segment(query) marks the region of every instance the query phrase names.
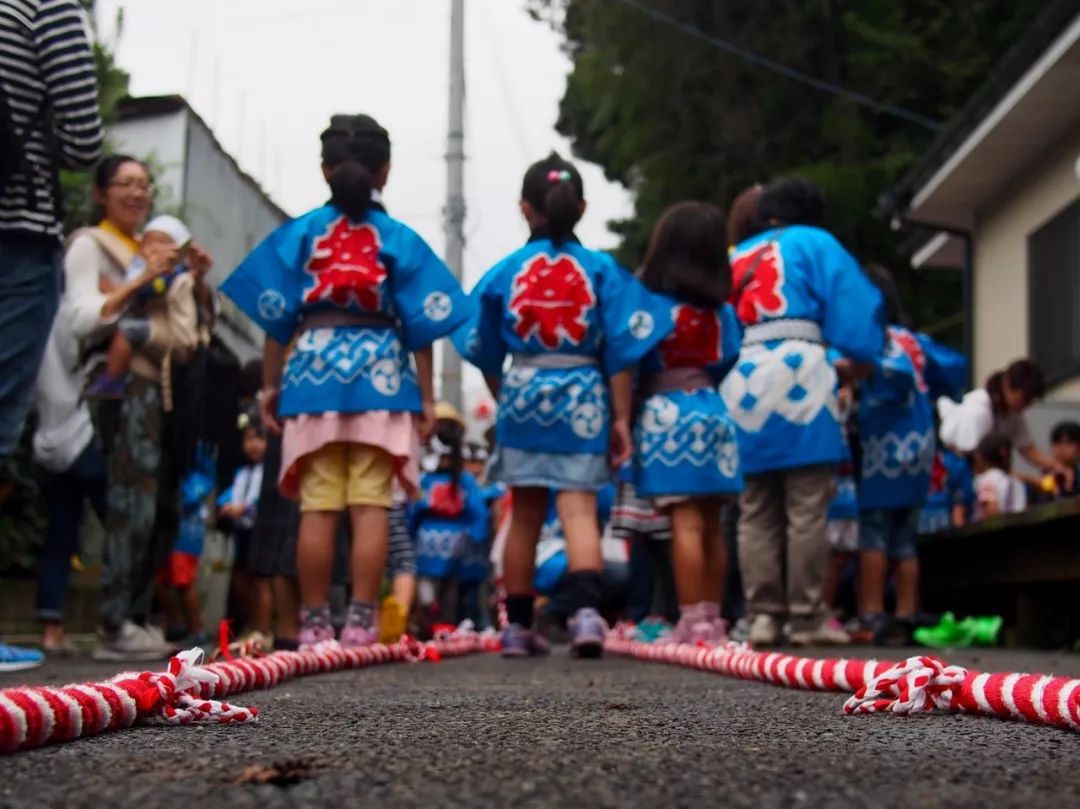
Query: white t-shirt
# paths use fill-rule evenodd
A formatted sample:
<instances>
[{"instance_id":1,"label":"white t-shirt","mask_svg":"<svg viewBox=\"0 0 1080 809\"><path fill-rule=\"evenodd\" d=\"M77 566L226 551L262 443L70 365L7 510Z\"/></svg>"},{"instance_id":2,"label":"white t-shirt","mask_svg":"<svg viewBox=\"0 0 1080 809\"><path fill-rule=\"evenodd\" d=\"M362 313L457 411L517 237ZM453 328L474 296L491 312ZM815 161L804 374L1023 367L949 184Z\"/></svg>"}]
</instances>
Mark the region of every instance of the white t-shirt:
<instances>
[{"instance_id":1,"label":"white t-shirt","mask_svg":"<svg viewBox=\"0 0 1080 809\"><path fill-rule=\"evenodd\" d=\"M969 392L959 403L945 397L940 398L936 404L941 419L940 436L943 443L961 453L973 452L981 440L994 429L1009 438L1014 450L1020 450L1034 444L1023 413L1011 413L995 419L989 392L981 388Z\"/></svg>"},{"instance_id":2,"label":"white t-shirt","mask_svg":"<svg viewBox=\"0 0 1080 809\"><path fill-rule=\"evenodd\" d=\"M997 508L996 513L1003 514L1010 514L1024 511L1027 505L1025 488L1021 482L1002 470L993 468L974 477L974 488L976 496L975 516L976 520L986 518L989 505L996 504Z\"/></svg>"}]
</instances>

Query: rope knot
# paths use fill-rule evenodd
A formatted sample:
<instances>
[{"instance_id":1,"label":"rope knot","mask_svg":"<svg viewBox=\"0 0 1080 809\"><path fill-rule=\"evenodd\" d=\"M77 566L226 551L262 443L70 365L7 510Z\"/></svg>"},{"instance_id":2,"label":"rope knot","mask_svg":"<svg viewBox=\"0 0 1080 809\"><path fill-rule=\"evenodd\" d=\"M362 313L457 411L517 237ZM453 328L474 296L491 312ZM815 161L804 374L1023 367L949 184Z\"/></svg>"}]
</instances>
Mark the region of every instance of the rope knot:
<instances>
[{"instance_id":1,"label":"rope knot","mask_svg":"<svg viewBox=\"0 0 1080 809\"><path fill-rule=\"evenodd\" d=\"M887 712L902 715L938 710L949 711L953 709L957 689L964 681L968 674L967 670L959 666L948 665L942 661L929 656L915 656L883 672L868 682L845 703L844 712L848 715Z\"/></svg>"}]
</instances>

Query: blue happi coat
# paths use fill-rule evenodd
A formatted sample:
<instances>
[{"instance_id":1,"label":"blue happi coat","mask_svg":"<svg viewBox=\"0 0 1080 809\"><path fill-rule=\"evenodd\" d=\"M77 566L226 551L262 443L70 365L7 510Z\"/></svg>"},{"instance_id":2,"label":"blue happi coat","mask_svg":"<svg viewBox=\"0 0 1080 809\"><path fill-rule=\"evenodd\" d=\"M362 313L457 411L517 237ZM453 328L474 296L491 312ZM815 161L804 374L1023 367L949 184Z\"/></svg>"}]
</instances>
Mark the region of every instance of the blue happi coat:
<instances>
[{"instance_id":1,"label":"blue happi coat","mask_svg":"<svg viewBox=\"0 0 1080 809\"><path fill-rule=\"evenodd\" d=\"M450 333L469 318L472 305L451 273L419 235L375 206L356 224L330 204L283 225L266 238L225 281L220 288L275 341L287 345L296 340L283 373L280 410L282 417L329 412L355 413L373 410L420 411L422 401L410 353ZM342 311L363 319L361 323L308 329L296 335L304 317L321 310Z\"/></svg>"},{"instance_id":2,"label":"blue happi coat","mask_svg":"<svg viewBox=\"0 0 1080 809\"><path fill-rule=\"evenodd\" d=\"M883 351L885 322L882 296L850 254L826 230L802 225L769 230L738 245L731 258L736 311L745 328L740 360L725 380L721 392L737 427L744 474L748 475L839 461L841 456L840 427L836 397L836 374L825 353L828 345L855 359L870 362Z\"/></svg>"},{"instance_id":3,"label":"blue happi coat","mask_svg":"<svg viewBox=\"0 0 1080 809\"><path fill-rule=\"evenodd\" d=\"M467 472L461 472L456 492L449 471L437 471L422 474L419 498L409 504L406 511L409 531L416 545L417 569L418 575L433 578L443 578L458 574L457 567L472 545L486 546L489 534L489 512L480 487L475 478Z\"/></svg>"},{"instance_id":4,"label":"blue happi coat","mask_svg":"<svg viewBox=\"0 0 1080 809\"><path fill-rule=\"evenodd\" d=\"M953 510L957 505L962 506L969 515L975 504L975 495L971 470L964 459L946 450L938 449L932 470L929 491L926 501L920 513L919 532L925 534L946 530L953 527Z\"/></svg>"},{"instance_id":5,"label":"blue happi coat","mask_svg":"<svg viewBox=\"0 0 1080 809\"><path fill-rule=\"evenodd\" d=\"M609 444L610 400L607 378L635 364L672 329L670 301L649 291L607 254L587 249L575 240L556 245L546 238L537 238L505 258L488 271L471 295L476 303L475 319L453 337L463 357L487 375L502 378L495 437L499 446L542 453L606 453ZM520 360L531 355L565 355L566 367L539 367ZM504 364L508 354L518 360L504 374Z\"/></svg>"},{"instance_id":6,"label":"blue happi coat","mask_svg":"<svg viewBox=\"0 0 1080 809\"><path fill-rule=\"evenodd\" d=\"M900 326L889 326L884 354L875 361L872 374L861 387L859 417L862 459L859 499L860 509L895 509L921 507L927 497L936 449L932 402L940 395L950 395L966 374L966 364L961 356L922 335L916 335Z\"/></svg>"},{"instance_id":7,"label":"blue happi coat","mask_svg":"<svg viewBox=\"0 0 1080 809\"><path fill-rule=\"evenodd\" d=\"M835 479L836 491L828 506L827 519L831 521L858 519L859 511L857 488L854 463L850 446L845 435L842 430L842 453Z\"/></svg>"},{"instance_id":8,"label":"blue happi coat","mask_svg":"<svg viewBox=\"0 0 1080 809\"><path fill-rule=\"evenodd\" d=\"M680 495L717 495L741 491L743 485L735 427L717 387L739 358L742 331L732 307L727 304L714 312L679 303L674 309L675 328L660 345L646 356L641 365L641 380L647 387L666 373L696 369L704 372L703 385L657 392L645 400L635 429L637 493L645 497Z\"/></svg>"}]
</instances>

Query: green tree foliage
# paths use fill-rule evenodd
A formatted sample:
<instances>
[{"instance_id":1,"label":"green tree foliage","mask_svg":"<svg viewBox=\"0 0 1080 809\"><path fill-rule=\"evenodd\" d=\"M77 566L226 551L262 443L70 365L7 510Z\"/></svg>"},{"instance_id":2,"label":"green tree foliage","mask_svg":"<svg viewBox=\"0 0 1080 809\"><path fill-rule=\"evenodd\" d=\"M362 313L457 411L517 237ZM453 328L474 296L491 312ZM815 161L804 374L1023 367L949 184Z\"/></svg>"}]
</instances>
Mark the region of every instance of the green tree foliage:
<instances>
[{"instance_id":1,"label":"green tree foliage","mask_svg":"<svg viewBox=\"0 0 1080 809\"><path fill-rule=\"evenodd\" d=\"M113 47L98 38L93 47L99 97L102 116L107 126L115 120L118 103L129 94L130 75L119 67L115 60ZM61 183L64 200L64 217L65 231L69 232L89 221L91 210L91 200L90 196L91 172L66 170L61 172ZM94 0L81 0L92 22L96 22ZM117 37L122 26L122 9L117 20Z\"/></svg>"},{"instance_id":2,"label":"green tree foliage","mask_svg":"<svg viewBox=\"0 0 1080 809\"><path fill-rule=\"evenodd\" d=\"M932 140L932 130L808 87L725 52L615 0L527 0L530 12L560 29L573 64L559 112L558 129L572 140L575 153L602 166L608 177L624 184L636 194L635 217L610 224L623 238L618 257L631 266L640 259L652 225L666 204L685 198L708 199L726 208L737 193L752 183L794 173L812 178L824 188L830 202L830 226L861 260L882 262L896 270L913 321L923 327L959 310L958 278L951 274L914 274L897 257L898 235L870 215L878 194L900 177ZM783 64L941 122L954 115L1043 4L1040 0L904 0L776 0L772 2L724 2L720 0L645 0L654 9Z\"/></svg>"}]
</instances>

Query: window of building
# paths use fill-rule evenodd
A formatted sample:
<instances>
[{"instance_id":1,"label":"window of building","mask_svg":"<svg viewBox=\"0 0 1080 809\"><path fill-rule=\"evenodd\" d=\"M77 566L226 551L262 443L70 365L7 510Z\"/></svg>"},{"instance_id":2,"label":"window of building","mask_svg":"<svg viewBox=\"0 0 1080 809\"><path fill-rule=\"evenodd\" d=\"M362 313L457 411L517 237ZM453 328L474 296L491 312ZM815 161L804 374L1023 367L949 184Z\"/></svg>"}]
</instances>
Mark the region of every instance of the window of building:
<instances>
[{"instance_id":1,"label":"window of building","mask_svg":"<svg viewBox=\"0 0 1080 809\"><path fill-rule=\"evenodd\" d=\"M1028 236L1029 332L1030 358L1039 364L1051 384L1059 383L1080 373L1080 199Z\"/></svg>"}]
</instances>

